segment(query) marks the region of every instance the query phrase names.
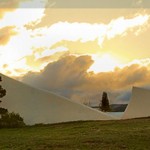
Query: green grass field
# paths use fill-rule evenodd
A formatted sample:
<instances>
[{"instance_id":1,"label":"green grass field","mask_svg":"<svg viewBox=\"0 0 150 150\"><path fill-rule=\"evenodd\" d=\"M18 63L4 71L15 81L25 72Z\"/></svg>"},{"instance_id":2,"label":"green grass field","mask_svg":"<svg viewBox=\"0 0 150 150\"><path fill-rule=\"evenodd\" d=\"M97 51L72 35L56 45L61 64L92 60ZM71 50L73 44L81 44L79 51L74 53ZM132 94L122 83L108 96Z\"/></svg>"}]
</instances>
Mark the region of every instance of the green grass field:
<instances>
[{"instance_id":1,"label":"green grass field","mask_svg":"<svg viewBox=\"0 0 150 150\"><path fill-rule=\"evenodd\" d=\"M35 126L22 128L8 129L0 129L0 150L122 150L126 149L133 150L150 150L150 118L146 118L142 119L125 120L119 121L99 121L77 122L65 123L59 124L40 126Z\"/></svg>"}]
</instances>

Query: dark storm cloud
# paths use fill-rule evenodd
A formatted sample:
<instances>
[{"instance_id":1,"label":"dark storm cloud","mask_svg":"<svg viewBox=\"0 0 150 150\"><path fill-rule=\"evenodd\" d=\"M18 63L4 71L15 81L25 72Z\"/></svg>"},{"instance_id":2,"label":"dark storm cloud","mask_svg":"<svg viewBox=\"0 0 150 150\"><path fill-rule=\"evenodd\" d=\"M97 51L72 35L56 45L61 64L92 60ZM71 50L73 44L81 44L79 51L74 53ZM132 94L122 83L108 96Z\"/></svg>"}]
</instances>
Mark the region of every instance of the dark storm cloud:
<instances>
[{"instance_id":1,"label":"dark storm cloud","mask_svg":"<svg viewBox=\"0 0 150 150\"><path fill-rule=\"evenodd\" d=\"M48 90L61 88L65 88L65 89L69 88L73 89L73 88L77 87L85 82L86 78L85 76L87 75L86 70L89 68L93 61L91 60L89 56L82 56L78 57L72 56L68 56L66 57L61 59L55 62L51 63L49 63L41 73L35 73L31 72L27 74L24 78L24 81L28 81L27 82L39 87L40 85L42 88L46 88ZM31 79L34 78L34 80ZM39 79L40 77L40 81Z\"/></svg>"}]
</instances>

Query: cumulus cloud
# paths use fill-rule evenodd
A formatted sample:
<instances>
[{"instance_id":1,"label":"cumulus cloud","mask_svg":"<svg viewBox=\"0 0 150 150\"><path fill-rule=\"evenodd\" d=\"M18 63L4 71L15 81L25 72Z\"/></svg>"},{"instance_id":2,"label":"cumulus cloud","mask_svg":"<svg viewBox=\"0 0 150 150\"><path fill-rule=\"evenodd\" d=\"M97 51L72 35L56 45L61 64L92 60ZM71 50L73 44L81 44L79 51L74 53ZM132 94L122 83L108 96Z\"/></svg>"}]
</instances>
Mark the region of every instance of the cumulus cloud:
<instances>
[{"instance_id":1,"label":"cumulus cloud","mask_svg":"<svg viewBox=\"0 0 150 150\"><path fill-rule=\"evenodd\" d=\"M85 96L92 94L89 96L93 97L97 95L97 94L101 92L106 91L110 93L119 93L117 94L124 93L124 91L126 91L131 90L132 86L144 86L148 84L150 84L150 78L149 80L150 73L150 69L144 66L141 66L137 64L132 64L131 66L127 66L121 69L122 68L116 68L113 72L109 72L101 73L96 74L92 72L87 72L88 68L92 65L93 62L90 56L82 56L78 57L74 56L68 56L56 61L48 64L40 73L30 72L23 77L22 81L36 87L55 92L58 94L65 96L74 100L77 96L79 101L80 100ZM110 99L111 99L115 100L114 94L110 94ZM123 97L118 97L117 100L118 102L121 98ZM127 99L121 99L124 101Z\"/></svg>"},{"instance_id":2,"label":"cumulus cloud","mask_svg":"<svg viewBox=\"0 0 150 150\"><path fill-rule=\"evenodd\" d=\"M62 40L64 41L61 41L57 43L52 46L51 45L51 49L55 49L62 46L66 47L69 51L70 53L75 54L80 54L78 55L83 54L91 54L100 52L102 50L100 46L98 44L98 40L93 41L89 41L85 43L84 43L79 40L74 42L75 41L68 41Z\"/></svg>"},{"instance_id":3,"label":"cumulus cloud","mask_svg":"<svg viewBox=\"0 0 150 150\"><path fill-rule=\"evenodd\" d=\"M29 66L30 70L37 70L37 71L41 69L43 69L43 67L44 67L50 62L56 61L57 60L61 57L66 56L64 55L68 55L68 52L63 51L61 52L55 52L54 54L50 54L46 56L40 55L42 56L37 55L37 53L29 55L26 56L21 59L24 60L25 60L26 65Z\"/></svg>"},{"instance_id":4,"label":"cumulus cloud","mask_svg":"<svg viewBox=\"0 0 150 150\"><path fill-rule=\"evenodd\" d=\"M118 103L126 103L124 104L128 103L128 102L130 99L132 94L131 90L132 89L128 90L118 93L118 95L114 98L117 100L114 100Z\"/></svg>"},{"instance_id":5,"label":"cumulus cloud","mask_svg":"<svg viewBox=\"0 0 150 150\"><path fill-rule=\"evenodd\" d=\"M129 19L123 17L113 20L108 24L97 24L99 23L92 24L86 23L82 23L74 22L76 23L63 22L59 22L54 24L49 27L45 27L37 29L34 30L34 34L39 34L46 38L51 39L51 45L53 45L63 40L70 41L77 41L79 40L84 43L84 42L93 41L97 39L98 39L98 43L101 47L105 39L109 39L113 38L118 35L122 35L128 31L131 30L136 29L135 31L137 30L136 27L140 27L143 26L148 23L150 17L148 16L150 15L139 15ZM76 31L78 32L73 32Z\"/></svg>"},{"instance_id":6,"label":"cumulus cloud","mask_svg":"<svg viewBox=\"0 0 150 150\"><path fill-rule=\"evenodd\" d=\"M12 26L8 26L8 27L1 28L0 31L0 45L6 45L7 44L11 37L12 36L16 35L17 34L15 30L14 32L14 28L16 27Z\"/></svg>"},{"instance_id":7,"label":"cumulus cloud","mask_svg":"<svg viewBox=\"0 0 150 150\"><path fill-rule=\"evenodd\" d=\"M0 15L0 20L3 18L6 13L14 11L14 9L6 8L1 8Z\"/></svg>"},{"instance_id":8,"label":"cumulus cloud","mask_svg":"<svg viewBox=\"0 0 150 150\"><path fill-rule=\"evenodd\" d=\"M41 80L41 84L44 83L43 86L44 86L43 88L47 89L51 88L56 89L57 87L64 88L74 88L78 85L80 84L81 85L84 80L85 80L84 75L86 75L86 71L92 63L93 62L90 58L89 56L82 56L78 57L72 56L68 56L66 57L61 59L55 62L48 64L45 68L41 73L35 73L37 74L36 75L40 76ZM23 80L28 81L28 76L34 76L35 74L31 72L23 78L25 79ZM34 78L36 79L32 82L32 80L30 81L34 84L39 83L35 81L38 78ZM49 82L46 83L48 84L45 84L48 78L49 78ZM38 84L37 86L39 86Z\"/></svg>"},{"instance_id":9,"label":"cumulus cloud","mask_svg":"<svg viewBox=\"0 0 150 150\"><path fill-rule=\"evenodd\" d=\"M70 54L80 54L78 55L95 53L97 51L102 51L101 47L105 40L113 38L118 35L121 35L131 30L133 31L133 33L137 31L137 28L142 30L142 27L148 23L149 19L149 15L141 15L135 16L129 19L123 17L113 20L109 24L97 23L92 24L90 23L80 23L76 22L72 23L66 22L59 22L47 27L43 27L35 29L29 29L25 26L29 25L33 26L39 22L40 22L44 14L44 9L18 9L11 13L6 14L1 21L0 28L3 28L9 25L15 26L15 31L17 31L17 35L13 37L5 47L0 47L2 51L0 56L1 58L0 69L6 62L9 66L9 68L13 68L12 72L15 69L21 69L17 66L25 67L27 71L32 70L40 70L42 65L42 68L50 62L56 60L68 50ZM10 50L13 50L13 58L10 54ZM57 58L52 57L53 53L56 57L55 53L57 53ZM41 47L45 49L40 50ZM36 48L37 52L34 52ZM93 42L93 47L91 46ZM2 70L3 74L5 72Z\"/></svg>"},{"instance_id":10,"label":"cumulus cloud","mask_svg":"<svg viewBox=\"0 0 150 150\"><path fill-rule=\"evenodd\" d=\"M43 17L44 13L44 8L42 9L16 9L12 12L6 9L5 12L7 12L0 21L0 68L1 70L4 74L9 71L9 75L11 71L12 72L15 72L15 69L25 68L27 73L28 70L29 72L29 66L28 66L23 62L26 62L20 58L23 58L24 57L32 54L32 49L34 46L33 42L34 43L36 44L38 42L33 41L31 37L30 36L32 31L27 30L25 26L25 25L30 24L35 24ZM7 71L2 68L4 67L1 67L5 64L8 64L9 67L7 68L8 70ZM26 40L26 44L24 43ZM14 10L12 9L11 9L9 10ZM9 54L11 53L12 55ZM18 71L18 73L17 76L19 73Z\"/></svg>"},{"instance_id":11,"label":"cumulus cloud","mask_svg":"<svg viewBox=\"0 0 150 150\"><path fill-rule=\"evenodd\" d=\"M35 9L31 8L26 10L27 9L23 9L19 8L17 9L16 9L12 12L7 12L3 17L1 21L0 27L3 28L1 27L10 26L15 26L19 28L24 27L24 26L29 24L34 25L39 22L40 22L41 19L44 15L44 10L46 9L42 8L39 8Z\"/></svg>"}]
</instances>

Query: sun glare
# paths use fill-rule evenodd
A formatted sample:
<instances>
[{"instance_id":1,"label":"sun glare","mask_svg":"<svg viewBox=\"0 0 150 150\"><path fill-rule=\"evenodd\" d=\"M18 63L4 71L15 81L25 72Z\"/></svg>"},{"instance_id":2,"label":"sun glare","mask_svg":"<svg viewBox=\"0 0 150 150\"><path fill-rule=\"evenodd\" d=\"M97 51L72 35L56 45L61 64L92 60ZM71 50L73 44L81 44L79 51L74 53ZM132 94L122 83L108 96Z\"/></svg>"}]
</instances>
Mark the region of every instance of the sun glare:
<instances>
[{"instance_id":1,"label":"sun glare","mask_svg":"<svg viewBox=\"0 0 150 150\"><path fill-rule=\"evenodd\" d=\"M103 72L113 71L115 68L115 67L119 66L119 62L112 56L110 54L106 53L106 54L101 55L103 56L93 55L92 54L92 58L94 61L93 65L90 67L88 71L94 71L94 73Z\"/></svg>"}]
</instances>

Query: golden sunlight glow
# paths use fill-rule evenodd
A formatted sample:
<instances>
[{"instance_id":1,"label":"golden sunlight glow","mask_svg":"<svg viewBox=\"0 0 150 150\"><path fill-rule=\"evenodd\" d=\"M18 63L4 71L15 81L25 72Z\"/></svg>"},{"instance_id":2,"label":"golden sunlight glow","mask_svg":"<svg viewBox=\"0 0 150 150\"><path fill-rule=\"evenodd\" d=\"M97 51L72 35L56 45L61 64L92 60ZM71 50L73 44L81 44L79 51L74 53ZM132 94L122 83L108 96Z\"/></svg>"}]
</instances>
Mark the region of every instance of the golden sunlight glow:
<instances>
[{"instance_id":1,"label":"golden sunlight glow","mask_svg":"<svg viewBox=\"0 0 150 150\"><path fill-rule=\"evenodd\" d=\"M94 64L90 67L88 71L94 71L94 73L103 72L113 71L116 67L120 66L119 62L111 55L107 53L105 54L104 54L101 56L96 55L92 55L92 59L94 60Z\"/></svg>"},{"instance_id":2,"label":"golden sunlight glow","mask_svg":"<svg viewBox=\"0 0 150 150\"><path fill-rule=\"evenodd\" d=\"M140 26L143 26L147 24L150 16L148 15L139 15L131 19L126 19L123 17L118 18L117 21L114 20L110 22L110 23L108 27L107 35L108 39L110 39L116 36L117 35L121 35L125 34L125 33L128 29Z\"/></svg>"},{"instance_id":3,"label":"golden sunlight glow","mask_svg":"<svg viewBox=\"0 0 150 150\"><path fill-rule=\"evenodd\" d=\"M146 48L142 45L139 49L138 42L126 44L126 40L121 40L127 38L132 41L133 37L138 39L142 32L148 35L150 34L145 32L148 27L150 19L150 13L146 14L133 15L132 17L125 16L121 15L116 17L109 18L109 22L105 22L96 20L94 24L89 21L82 22L77 20L70 21L66 19L65 21L61 20L56 22L55 19L50 18L56 18L61 14L54 15L50 10L49 14L44 6L47 0L38 0L38 4L36 0L28 0L20 3L20 8L9 11L1 15L0 22L0 71L7 75L18 76L26 73L29 71L39 71L45 67L45 65L56 60L69 53L78 56L87 54L92 56L94 63L88 71L94 71L95 73L113 71L116 67L120 67L123 63L127 63L133 60L135 56L131 55L130 50L133 49L135 53L137 49L141 50ZM37 8L22 9L32 4L31 6L36 4ZM144 42L149 38L141 38L141 44L143 39L144 39ZM141 55L140 51L137 56ZM149 52L149 48L147 48L148 54ZM147 56L145 52L144 58ZM73 19L72 16L68 17ZM62 16L63 19L66 16ZM119 43L117 39L117 38L119 38Z\"/></svg>"},{"instance_id":4,"label":"golden sunlight glow","mask_svg":"<svg viewBox=\"0 0 150 150\"><path fill-rule=\"evenodd\" d=\"M46 9L42 8L37 8L35 9L31 8L33 9L29 8L31 9L16 9L15 11L6 13L2 20L1 19L0 28L2 28L8 26L12 26L18 27L20 28L25 26L23 25L34 24L32 23L36 24L40 22L42 17L44 16L44 10Z\"/></svg>"}]
</instances>

